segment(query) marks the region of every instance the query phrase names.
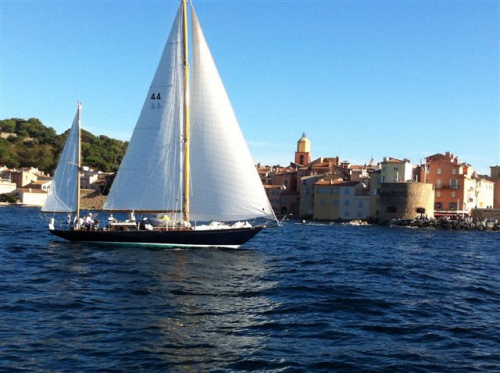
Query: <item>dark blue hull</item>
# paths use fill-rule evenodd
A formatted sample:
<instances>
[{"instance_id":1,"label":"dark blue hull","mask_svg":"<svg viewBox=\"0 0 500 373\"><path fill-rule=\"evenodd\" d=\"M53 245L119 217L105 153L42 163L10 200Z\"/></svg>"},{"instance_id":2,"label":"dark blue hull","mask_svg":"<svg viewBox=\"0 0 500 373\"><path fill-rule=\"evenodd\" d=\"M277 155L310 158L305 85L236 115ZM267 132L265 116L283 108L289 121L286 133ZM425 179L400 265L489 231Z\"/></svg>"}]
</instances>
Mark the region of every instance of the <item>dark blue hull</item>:
<instances>
[{"instance_id":1,"label":"dark blue hull","mask_svg":"<svg viewBox=\"0 0 500 373\"><path fill-rule=\"evenodd\" d=\"M73 242L86 242L129 245L140 245L174 247L221 247L236 248L247 242L262 230L263 226L256 227L216 230L178 230L156 231L143 230L121 231L112 231L100 230L96 231L74 230L49 230L54 235Z\"/></svg>"}]
</instances>

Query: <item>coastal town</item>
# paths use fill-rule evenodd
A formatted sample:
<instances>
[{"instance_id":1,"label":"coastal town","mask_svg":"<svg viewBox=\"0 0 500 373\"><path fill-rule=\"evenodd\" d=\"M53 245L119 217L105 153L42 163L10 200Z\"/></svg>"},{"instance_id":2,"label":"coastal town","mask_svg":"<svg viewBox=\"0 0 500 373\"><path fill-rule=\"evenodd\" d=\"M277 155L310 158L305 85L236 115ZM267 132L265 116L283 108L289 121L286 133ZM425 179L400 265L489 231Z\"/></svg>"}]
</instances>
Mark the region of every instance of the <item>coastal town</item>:
<instances>
[{"instance_id":1,"label":"coastal town","mask_svg":"<svg viewBox=\"0 0 500 373\"><path fill-rule=\"evenodd\" d=\"M447 151L430 155L419 165L405 158L401 159L386 157L378 161L373 159L362 165L355 165L336 156L312 158L311 142L304 133L297 142L294 159L288 166L256 164L257 171L276 215L294 219L324 221L373 221L382 222L398 219L430 219L439 218L498 219L500 215L500 166L491 166L491 175L479 175L470 164L460 160L458 156ZM43 206L53 178L35 168L10 169L0 165L0 195L11 195L11 203L27 206ZM113 174L83 167L81 173L82 208L101 209Z\"/></svg>"}]
</instances>

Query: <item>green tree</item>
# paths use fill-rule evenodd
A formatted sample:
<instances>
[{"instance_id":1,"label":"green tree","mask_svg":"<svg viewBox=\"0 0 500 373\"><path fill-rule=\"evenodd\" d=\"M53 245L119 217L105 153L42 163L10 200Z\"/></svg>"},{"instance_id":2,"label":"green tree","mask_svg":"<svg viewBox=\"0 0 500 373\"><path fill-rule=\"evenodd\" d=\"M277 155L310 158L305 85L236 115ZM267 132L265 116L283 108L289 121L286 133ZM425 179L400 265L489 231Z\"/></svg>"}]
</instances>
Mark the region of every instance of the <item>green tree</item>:
<instances>
[{"instance_id":1,"label":"green tree","mask_svg":"<svg viewBox=\"0 0 500 373\"><path fill-rule=\"evenodd\" d=\"M4 120L0 120L0 132L9 133L13 133L15 132L16 124L14 120L10 119L6 119Z\"/></svg>"}]
</instances>

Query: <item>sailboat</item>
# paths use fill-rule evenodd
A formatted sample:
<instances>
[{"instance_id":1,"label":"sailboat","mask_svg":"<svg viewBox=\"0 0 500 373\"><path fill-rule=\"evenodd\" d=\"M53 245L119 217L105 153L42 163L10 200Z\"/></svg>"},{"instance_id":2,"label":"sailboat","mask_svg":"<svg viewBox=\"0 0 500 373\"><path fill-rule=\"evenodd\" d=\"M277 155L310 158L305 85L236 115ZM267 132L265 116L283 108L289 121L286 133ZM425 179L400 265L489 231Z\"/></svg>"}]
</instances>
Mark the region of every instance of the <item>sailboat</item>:
<instances>
[{"instance_id":1,"label":"sailboat","mask_svg":"<svg viewBox=\"0 0 500 373\"><path fill-rule=\"evenodd\" d=\"M74 215L68 216L67 226L62 227L51 220L48 228L52 234L71 241L156 245L171 247L222 247L237 248L252 238L264 228L279 225L266 194L194 10L191 4L191 34L188 33L188 16L186 0L182 0L127 150L102 209L112 212L130 213L134 217L123 222L114 221L102 227L84 226L80 218L78 181L62 181L72 177L79 179L80 160L79 149L80 105L54 176L54 182L42 211L63 212ZM192 64L188 55L188 35L192 36ZM142 214L140 219L135 220L136 214Z\"/></svg>"}]
</instances>

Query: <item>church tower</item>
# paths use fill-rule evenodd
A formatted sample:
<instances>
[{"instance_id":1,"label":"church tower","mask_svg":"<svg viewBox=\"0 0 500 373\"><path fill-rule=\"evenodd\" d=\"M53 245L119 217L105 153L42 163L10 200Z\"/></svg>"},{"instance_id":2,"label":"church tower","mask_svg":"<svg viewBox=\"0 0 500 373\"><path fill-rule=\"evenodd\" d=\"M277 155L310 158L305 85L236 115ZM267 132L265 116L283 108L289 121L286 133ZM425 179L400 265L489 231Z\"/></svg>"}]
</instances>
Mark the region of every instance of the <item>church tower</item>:
<instances>
[{"instance_id":1,"label":"church tower","mask_svg":"<svg viewBox=\"0 0 500 373\"><path fill-rule=\"evenodd\" d=\"M312 157L310 149L310 140L308 139L307 138L305 133L304 132L301 138L297 143L297 149L295 153L295 163L298 164L302 165L306 165L312 161Z\"/></svg>"}]
</instances>

